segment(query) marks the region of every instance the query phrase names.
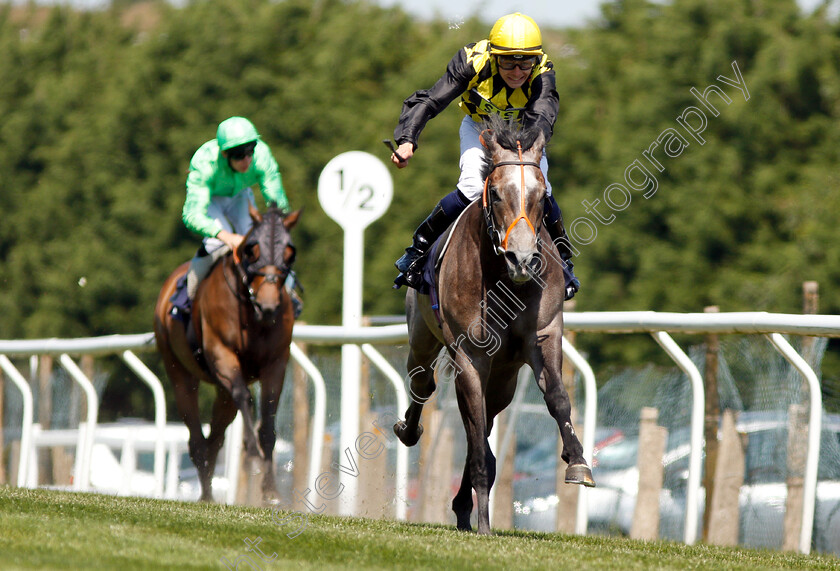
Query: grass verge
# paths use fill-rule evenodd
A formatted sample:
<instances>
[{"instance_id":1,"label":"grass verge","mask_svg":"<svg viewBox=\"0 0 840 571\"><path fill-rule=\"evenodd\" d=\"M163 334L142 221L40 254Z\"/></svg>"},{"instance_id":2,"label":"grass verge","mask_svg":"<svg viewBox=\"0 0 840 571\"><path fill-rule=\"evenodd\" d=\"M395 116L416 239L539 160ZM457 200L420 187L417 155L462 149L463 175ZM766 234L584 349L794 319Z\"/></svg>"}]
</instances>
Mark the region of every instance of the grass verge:
<instances>
[{"instance_id":1,"label":"grass verge","mask_svg":"<svg viewBox=\"0 0 840 571\"><path fill-rule=\"evenodd\" d=\"M203 569L250 568L244 558L248 557L261 569L547 569L596 570L705 569L724 570L791 569L840 569L840 559L828 556L804 556L798 554L662 542L644 542L608 537L500 531L489 537L460 532L449 526L309 515L307 528L294 539L286 536L294 527L278 527L269 509L189 503L88 494L0 487L0 569L112 569L123 571L138 569ZM257 547L266 557L248 549L246 540Z\"/></svg>"}]
</instances>

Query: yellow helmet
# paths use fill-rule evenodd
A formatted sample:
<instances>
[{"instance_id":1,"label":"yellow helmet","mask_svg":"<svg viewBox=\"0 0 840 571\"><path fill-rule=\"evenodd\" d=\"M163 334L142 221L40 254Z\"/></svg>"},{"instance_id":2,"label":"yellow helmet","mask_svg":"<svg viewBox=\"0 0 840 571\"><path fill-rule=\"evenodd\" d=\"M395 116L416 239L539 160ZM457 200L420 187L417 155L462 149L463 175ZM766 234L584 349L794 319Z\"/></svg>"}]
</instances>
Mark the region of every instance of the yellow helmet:
<instances>
[{"instance_id":1,"label":"yellow helmet","mask_svg":"<svg viewBox=\"0 0 840 571\"><path fill-rule=\"evenodd\" d=\"M517 12L504 16L496 21L490 32L489 39L491 54L496 55L543 55L541 33L538 26L532 18Z\"/></svg>"}]
</instances>

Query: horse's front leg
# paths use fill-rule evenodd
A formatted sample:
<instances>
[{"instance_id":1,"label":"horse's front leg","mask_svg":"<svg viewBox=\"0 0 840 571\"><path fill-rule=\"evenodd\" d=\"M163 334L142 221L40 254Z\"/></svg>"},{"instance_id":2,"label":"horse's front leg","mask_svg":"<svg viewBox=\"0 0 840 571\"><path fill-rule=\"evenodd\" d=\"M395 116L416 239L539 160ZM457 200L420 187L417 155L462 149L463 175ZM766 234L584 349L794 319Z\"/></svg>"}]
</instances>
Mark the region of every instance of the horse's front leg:
<instances>
[{"instance_id":1,"label":"horse's front leg","mask_svg":"<svg viewBox=\"0 0 840 571\"><path fill-rule=\"evenodd\" d=\"M419 440L424 430L420 423L420 419L424 405L431 397L436 387L434 375L435 359L442 345L427 328L419 316L415 316L410 322L410 344L407 368L410 381L409 388L410 403L405 415L405 421L397 422L394 426L394 432L405 446L414 446Z\"/></svg>"},{"instance_id":2,"label":"horse's front leg","mask_svg":"<svg viewBox=\"0 0 840 571\"><path fill-rule=\"evenodd\" d=\"M198 402L199 381L190 375L180 363L171 360L168 366L168 373L174 389L176 405L178 412L189 431L189 438L188 445L190 458L196 468L199 479L201 490L200 501L213 502L212 487L212 469L209 457L207 441L202 431ZM163 357L169 357L169 353Z\"/></svg>"},{"instance_id":3,"label":"horse's front leg","mask_svg":"<svg viewBox=\"0 0 840 571\"><path fill-rule=\"evenodd\" d=\"M472 511L474 506L473 501L473 489L470 476L470 455L468 451L462 476L460 487L453 500L452 505L453 512L456 513L457 529L463 531L473 531L470 520Z\"/></svg>"},{"instance_id":4,"label":"horse's front leg","mask_svg":"<svg viewBox=\"0 0 840 571\"><path fill-rule=\"evenodd\" d=\"M216 386L216 398L213 405L209 436L207 438L207 468L210 479L215 471L218 454L225 441L225 433L227 428L236 416L237 409L229 392L221 386Z\"/></svg>"},{"instance_id":5,"label":"horse's front leg","mask_svg":"<svg viewBox=\"0 0 840 571\"><path fill-rule=\"evenodd\" d=\"M254 423L251 410L252 396L244 378L237 355L225 347L221 347L207 353L207 362L211 373L221 386L228 390L236 409L241 413L243 418L245 446L248 459L249 471L254 474L260 472L262 460L262 456L256 439ZM209 344L205 342L205 348Z\"/></svg>"},{"instance_id":6,"label":"horse's front leg","mask_svg":"<svg viewBox=\"0 0 840 571\"><path fill-rule=\"evenodd\" d=\"M280 396L283 388L289 353L288 348L283 355L269 366L263 368L260 374L261 390L261 424L258 432L259 442L264 458L264 473L262 485L263 498L264 502L275 504L281 500L276 484L273 456L276 439L276 417Z\"/></svg>"},{"instance_id":7,"label":"horse's front leg","mask_svg":"<svg viewBox=\"0 0 840 571\"><path fill-rule=\"evenodd\" d=\"M456 364L460 367L456 382L456 394L466 433L468 450L465 472L469 471L469 482L476 493L478 533L485 535L490 534L489 511L489 492L496 475L496 460L490 448L488 438L490 425L488 421L481 373L470 362L456 358ZM469 513L472 507L471 499L462 479L462 486L452 505L457 517L459 529L469 529Z\"/></svg>"},{"instance_id":8,"label":"horse's front leg","mask_svg":"<svg viewBox=\"0 0 840 571\"><path fill-rule=\"evenodd\" d=\"M576 434L571 419L571 402L562 380L562 334L543 336L542 341L535 344L531 365L537 379L538 385L542 392L549 412L558 425L563 444L561 459L568 464L565 476L565 483L581 484L588 487L595 487L595 481L583 455L583 448Z\"/></svg>"},{"instance_id":9,"label":"horse's front leg","mask_svg":"<svg viewBox=\"0 0 840 571\"><path fill-rule=\"evenodd\" d=\"M406 446L415 446L423 433L423 426L419 423L424 405L431 397L435 389L434 368L430 365L419 365L410 353L408 367L410 381L409 390L410 403L405 413L405 420L397 422L394 426L394 432Z\"/></svg>"}]
</instances>

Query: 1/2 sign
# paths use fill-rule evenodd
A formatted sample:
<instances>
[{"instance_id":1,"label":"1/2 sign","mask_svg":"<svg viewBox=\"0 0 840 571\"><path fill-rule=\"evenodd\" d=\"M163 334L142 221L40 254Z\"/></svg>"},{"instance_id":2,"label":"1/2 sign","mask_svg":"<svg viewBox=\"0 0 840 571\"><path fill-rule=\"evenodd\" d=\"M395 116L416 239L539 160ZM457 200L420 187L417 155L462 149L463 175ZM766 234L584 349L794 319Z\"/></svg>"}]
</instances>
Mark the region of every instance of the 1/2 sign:
<instances>
[{"instance_id":1,"label":"1/2 sign","mask_svg":"<svg viewBox=\"0 0 840 571\"><path fill-rule=\"evenodd\" d=\"M322 170L318 184L318 198L326 213L343 228L364 228L384 214L390 205L393 194L393 182L391 176L383 162L369 153L358 151L349 151L334 157Z\"/></svg>"}]
</instances>

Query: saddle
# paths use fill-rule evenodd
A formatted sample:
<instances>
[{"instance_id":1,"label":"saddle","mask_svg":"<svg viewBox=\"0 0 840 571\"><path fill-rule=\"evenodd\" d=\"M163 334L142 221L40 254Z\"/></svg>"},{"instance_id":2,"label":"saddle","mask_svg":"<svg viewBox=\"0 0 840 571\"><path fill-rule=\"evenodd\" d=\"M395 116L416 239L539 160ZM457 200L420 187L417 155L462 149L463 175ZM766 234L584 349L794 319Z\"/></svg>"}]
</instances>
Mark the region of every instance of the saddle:
<instances>
[{"instance_id":1,"label":"saddle","mask_svg":"<svg viewBox=\"0 0 840 571\"><path fill-rule=\"evenodd\" d=\"M431 306L439 326L443 323L440 315L437 280L437 274L444 255L449 246L451 234L461 219L460 215L432 245L424 255L418 259L409 271L409 276L400 273L394 281L394 288L397 289L402 286L412 287L422 294L430 297Z\"/></svg>"},{"instance_id":2,"label":"saddle","mask_svg":"<svg viewBox=\"0 0 840 571\"><path fill-rule=\"evenodd\" d=\"M193 355L200 367L206 368L203 351L198 341L196 332L191 320L191 301L189 298L186 285L187 279L186 274L180 277L176 283L176 288L174 293L169 300L172 305L170 315L176 320L182 322L185 328L186 339Z\"/></svg>"}]
</instances>

